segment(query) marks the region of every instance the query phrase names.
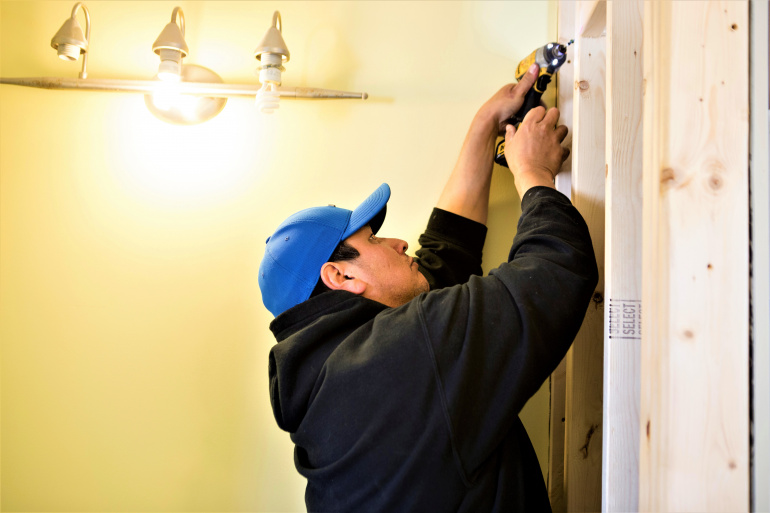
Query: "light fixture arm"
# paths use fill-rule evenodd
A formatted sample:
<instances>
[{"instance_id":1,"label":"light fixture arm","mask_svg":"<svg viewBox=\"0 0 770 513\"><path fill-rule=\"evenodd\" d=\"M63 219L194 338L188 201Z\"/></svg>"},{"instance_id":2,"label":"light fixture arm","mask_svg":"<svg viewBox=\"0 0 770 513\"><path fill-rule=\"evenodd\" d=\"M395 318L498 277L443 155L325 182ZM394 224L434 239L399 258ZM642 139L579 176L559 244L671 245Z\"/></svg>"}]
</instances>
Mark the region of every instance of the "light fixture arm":
<instances>
[{"instance_id":1,"label":"light fixture arm","mask_svg":"<svg viewBox=\"0 0 770 513\"><path fill-rule=\"evenodd\" d=\"M178 24L180 28L182 36L185 37L185 20L183 11L181 7L178 6L173 9L171 17L171 22L176 24L176 17L178 12L180 19Z\"/></svg>"},{"instance_id":2,"label":"light fixture arm","mask_svg":"<svg viewBox=\"0 0 770 513\"><path fill-rule=\"evenodd\" d=\"M77 14L77 10L80 8L82 9L85 15L86 23L86 42L90 47L90 31L91 27L90 18L90 14L86 6L81 2L79 2L74 5L71 15L72 18L75 18ZM79 74L79 78L83 79L87 78L87 67L88 53L87 51L83 53L83 62L81 71Z\"/></svg>"}]
</instances>

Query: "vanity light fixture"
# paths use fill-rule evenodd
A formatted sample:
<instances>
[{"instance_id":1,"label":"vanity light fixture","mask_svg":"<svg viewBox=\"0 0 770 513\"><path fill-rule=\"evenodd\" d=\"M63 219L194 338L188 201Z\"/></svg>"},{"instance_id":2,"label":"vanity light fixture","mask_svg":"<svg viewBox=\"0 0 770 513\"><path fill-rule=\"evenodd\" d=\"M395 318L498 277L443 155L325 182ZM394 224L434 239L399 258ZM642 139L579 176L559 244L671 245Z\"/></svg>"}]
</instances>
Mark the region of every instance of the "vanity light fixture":
<instances>
[{"instance_id":1,"label":"vanity light fixture","mask_svg":"<svg viewBox=\"0 0 770 513\"><path fill-rule=\"evenodd\" d=\"M45 89L137 93L144 94L147 107L157 117L166 122L186 125L200 123L217 115L230 97L256 97L259 110L268 114L278 108L279 97L313 99L368 99L367 93L308 87L286 87L282 85L283 64L289 61L290 55L282 36L281 14L275 10L272 23L252 55L257 59L261 86L254 84L227 84L211 69L193 64L181 64L189 52L185 39L185 26L184 13L180 7L174 7L170 20L151 48L161 58L157 76L151 80L87 78L87 62L90 40L90 13L81 1L74 5L70 17L51 40L51 45L62 59L76 61L83 54L83 63L79 78L51 77L0 77L0 84L5 84ZM84 12L86 23L85 35L75 16L80 8Z\"/></svg>"}]
</instances>

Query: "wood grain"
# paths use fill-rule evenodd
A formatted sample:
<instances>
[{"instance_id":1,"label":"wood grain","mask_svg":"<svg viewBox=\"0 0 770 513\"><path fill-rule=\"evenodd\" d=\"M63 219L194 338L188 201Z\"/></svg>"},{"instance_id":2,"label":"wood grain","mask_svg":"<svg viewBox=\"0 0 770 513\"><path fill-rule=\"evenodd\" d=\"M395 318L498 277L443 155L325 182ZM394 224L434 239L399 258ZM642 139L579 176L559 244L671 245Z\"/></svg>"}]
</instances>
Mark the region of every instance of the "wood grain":
<instances>
[{"instance_id":1,"label":"wood grain","mask_svg":"<svg viewBox=\"0 0 770 513\"><path fill-rule=\"evenodd\" d=\"M589 307L583 324L567 356L565 418L565 483L568 511L598 511L601 506L602 377L603 353L604 293L605 146L605 38L591 38L577 37L575 44L575 57L573 101L573 150L572 201L585 219L590 231L596 255L600 277L594 297ZM582 19L581 10L592 8L592 2L577 2L576 24Z\"/></svg>"},{"instance_id":2,"label":"wood grain","mask_svg":"<svg viewBox=\"0 0 770 513\"><path fill-rule=\"evenodd\" d=\"M608 3L604 0L588 0L578 2L582 5L577 12L578 18L577 17L576 35L579 37L600 37L604 34L607 23L606 18Z\"/></svg>"},{"instance_id":3,"label":"wood grain","mask_svg":"<svg viewBox=\"0 0 770 513\"><path fill-rule=\"evenodd\" d=\"M548 493L553 513L563 513L567 511L567 507L564 483L565 441L566 356L550 377L550 434L548 472ZM569 47L567 61L560 69L556 76L556 105L560 112L560 123L568 127L570 131L561 145L571 150L573 129L572 114L574 64L574 47ZM574 37L575 19L575 2L560 1L558 5L558 42L565 44ZM570 153L555 181L555 187L564 195L571 198L571 179L572 157Z\"/></svg>"},{"instance_id":4,"label":"wood grain","mask_svg":"<svg viewBox=\"0 0 770 513\"><path fill-rule=\"evenodd\" d=\"M642 0L607 3L607 113L606 142L607 178L606 187L605 298L604 367L602 475L602 511L625 512L638 510L639 416L641 330L642 184L642 124L643 112L642 89L643 71L642 48Z\"/></svg>"},{"instance_id":5,"label":"wood grain","mask_svg":"<svg viewBox=\"0 0 770 513\"><path fill-rule=\"evenodd\" d=\"M748 317L748 5L745 1L645 2L644 69L646 85L644 113L643 301L646 309L642 320L640 499L641 511L747 511L749 506Z\"/></svg>"}]
</instances>

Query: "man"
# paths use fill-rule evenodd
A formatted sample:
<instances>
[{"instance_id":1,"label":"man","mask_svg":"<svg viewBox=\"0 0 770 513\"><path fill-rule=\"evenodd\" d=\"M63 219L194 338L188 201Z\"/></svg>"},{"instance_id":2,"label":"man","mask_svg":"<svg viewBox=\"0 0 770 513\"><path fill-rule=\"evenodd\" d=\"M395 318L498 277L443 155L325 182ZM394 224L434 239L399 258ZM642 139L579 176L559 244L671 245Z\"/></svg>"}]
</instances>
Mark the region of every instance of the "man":
<instances>
[{"instance_id":1,"label":"man","mask_svg":"<svg viewBox=\"0 0 770 513\"><path fill-rule=\"evenodd\" d=\"M276 317L270 327L277 340L269 359L270 394L276 420L295 442L295 468L307 478L306 503L308 510L343 512L546 511L551 509L537 459L517 414L563 358L581 323L598 275L587 226L567 198L553 188L554 177L567 154L560 146L568 130L558 124L558 110L532 109L517 131L504 123L521 105L538 72L536 66L516 85L505 86L482 106L474 118L454 168L421 238L417 258L408 257L406 241L377 237L391 190L384 184L353 211L331 206L307 209L288 218L268 240L259 278L264 304ZM495 138L505 131L506 156L522 201L522 213L508 261L481 278L481 251L484 243Z\"/></svg>"}]
</instances>

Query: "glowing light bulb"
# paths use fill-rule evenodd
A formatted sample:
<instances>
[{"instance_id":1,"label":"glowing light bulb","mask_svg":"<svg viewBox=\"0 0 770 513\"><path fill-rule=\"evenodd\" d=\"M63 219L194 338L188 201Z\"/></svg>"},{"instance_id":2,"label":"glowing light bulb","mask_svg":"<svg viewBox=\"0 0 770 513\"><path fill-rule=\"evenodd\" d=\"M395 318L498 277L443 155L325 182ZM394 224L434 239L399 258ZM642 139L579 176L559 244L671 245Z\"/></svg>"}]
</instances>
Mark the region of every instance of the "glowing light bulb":
<instances>
[{"instance_id":1,"label":"glowing light bulb","mask_svg":"<svg viewBox=\"0 0 770 513\"><path fill-rule=\"evenodd\" d=\"M161 81L155 86L155 91L152 95L152 102L159 110L168 111L172 109L176 99L179 95L176 91L172 84L166 81Z\"/></svg>"},{"instance_id":2,"label":"glowing light bulb","mask_svg":"<svg viewBox=\"0 0 770 513\"><path fill-rule=\"evenodd\" d=\"M159 52L161 59L158 70L158 78L163 81L170 82L177 82L181 81L182 65L182 53L176 50L162 49Z\"/></svg>"},{"instance_id":3,"label":"glowing light bulb","mask_svg":"<svg viewBox=\"0 0 770 513\"><path fill-rule=\"evenodd\" d=\"M200 123L211 119L223 110L227 98L206 96L181 92L185 88L180 86L180 82L168 82L159 80L154 83L153 93L145 95L145 104L152 114L162 121L182 125L191 125ZM181 82L188 84L193 83L222 84L222 79L217 74L207 68L193 64L185 64L182 70Z\"/></svg>"}]
</instances>

